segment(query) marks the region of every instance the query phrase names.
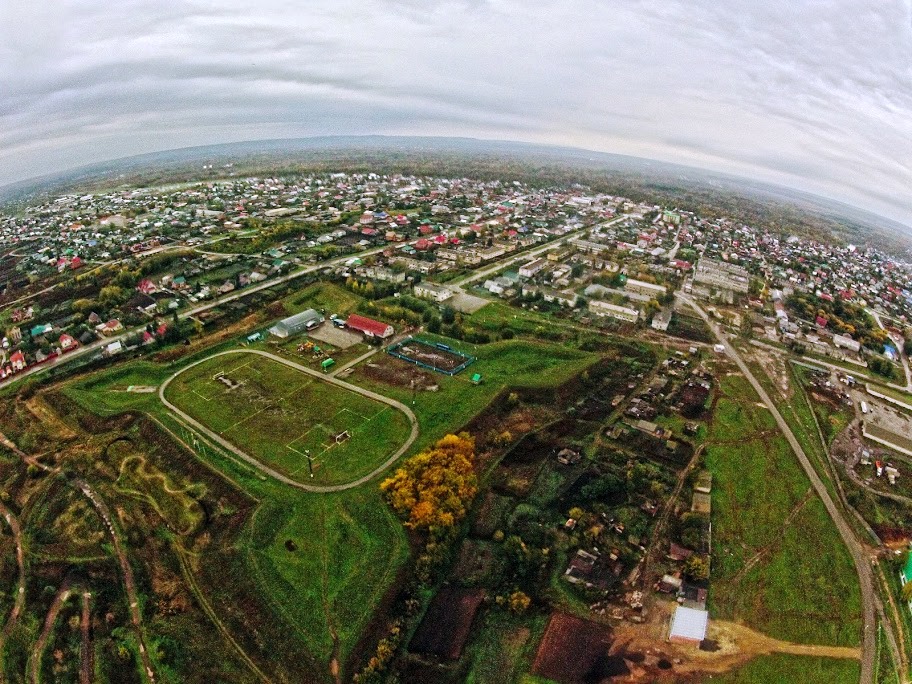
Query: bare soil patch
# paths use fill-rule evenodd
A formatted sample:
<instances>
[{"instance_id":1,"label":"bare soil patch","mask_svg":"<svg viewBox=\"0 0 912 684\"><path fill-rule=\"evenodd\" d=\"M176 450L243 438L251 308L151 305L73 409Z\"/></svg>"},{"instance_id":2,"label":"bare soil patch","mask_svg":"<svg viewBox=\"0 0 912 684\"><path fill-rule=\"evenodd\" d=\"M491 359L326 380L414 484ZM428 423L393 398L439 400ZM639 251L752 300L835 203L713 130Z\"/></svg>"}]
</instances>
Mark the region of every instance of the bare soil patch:
<instances>
[{"instance_id":1,"label":"bare soil patch","mask_svg":"<svg viewBox=\"0 0 912 684\"><path fill-rule=\"evenodd\" d=\"M608 655L612 640L611 630L606 626L563 613L553 613L535 658L532 670L534 674L565 684L586 684L591 681L600 681L606 677L625 674L628 668Z\"/></svg>"},{"instance_id":2,"label":"bare soil patch","mask_svg":"<svg viewBox=\"0 0 912 684\"><path fill-rule=\"evenodd\" d=\"M463 589L452 587L445 587L440 590L431 603L410 644L410 651L451 660L459 659L470 632L472 623L485 594L481 589Z\"/></svg>"},{"instance_id":3,"label":"bare soil patch","mask_svg":"<svg viewBox=\"0 0 912 684\"><path fill-rule=\"evenodd\" d=\"M371 361L362 365L362 372L370 379L395 387L413 387L421 391L436 391L439 387L437 379L431 372L423 370L405 362L386 355L375 355Z\"/></svg>"}]
</instances>

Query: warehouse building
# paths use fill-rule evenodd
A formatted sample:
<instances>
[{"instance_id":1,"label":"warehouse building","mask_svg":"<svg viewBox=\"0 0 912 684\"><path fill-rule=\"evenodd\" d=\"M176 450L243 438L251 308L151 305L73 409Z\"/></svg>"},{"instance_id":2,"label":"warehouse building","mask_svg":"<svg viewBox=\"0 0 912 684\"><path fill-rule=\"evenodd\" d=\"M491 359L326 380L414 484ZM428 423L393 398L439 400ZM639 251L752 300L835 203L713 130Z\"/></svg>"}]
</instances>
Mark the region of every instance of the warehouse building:
<instances>
[{"instance_id":1,"label":"warehouse building","mask_svg":"<svg viewBox=\"0 0 912 684\"><path fill-rule=\"evenodd\" d=\"M281 338L286 338L314 328L320 324L325 320L322 314L313 309L309 309L289 317L282 320L273 327L269 329L270 333Z\"/></svg>"},{"instance_id":2,"label":"warehouse building","mask_svg":"<svg viewBox=\"0 0 912 684\"><path fill-rule=\"evenodd\" d=\"M355 314L351 314L346 321L346 326L351 329L360 332L369 337L376 337L382 339L388 338L394 334L394 330L393 326L379 321Z\"/></svg>"}]
</instances>

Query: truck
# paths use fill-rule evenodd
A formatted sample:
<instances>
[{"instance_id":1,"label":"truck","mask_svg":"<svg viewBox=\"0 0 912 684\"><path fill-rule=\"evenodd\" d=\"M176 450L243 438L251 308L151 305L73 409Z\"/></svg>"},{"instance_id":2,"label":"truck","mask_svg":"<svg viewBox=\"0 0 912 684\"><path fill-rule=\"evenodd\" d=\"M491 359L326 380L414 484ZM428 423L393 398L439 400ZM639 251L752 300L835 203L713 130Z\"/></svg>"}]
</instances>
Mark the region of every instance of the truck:
<instances>
[{"instance_id":1,"label":"truck","mask_svg":"<svg viewBox=\"0 0 912 684\"><path fill-rule=\"evenodd\" d=\"M863 414L868 414L869 410L867 405L865 401L862 401L860 405L861 406L861 410Z\"/></svg>"}]
</instances>

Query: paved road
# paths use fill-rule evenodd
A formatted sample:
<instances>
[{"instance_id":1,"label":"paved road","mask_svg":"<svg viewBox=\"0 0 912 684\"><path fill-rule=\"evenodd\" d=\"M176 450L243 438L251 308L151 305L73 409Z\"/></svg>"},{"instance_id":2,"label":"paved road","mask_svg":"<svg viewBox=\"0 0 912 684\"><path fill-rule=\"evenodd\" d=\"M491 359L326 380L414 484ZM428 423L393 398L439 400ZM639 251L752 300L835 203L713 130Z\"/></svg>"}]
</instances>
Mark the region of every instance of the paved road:
<instances>
[{"instance_id":1,"label":"paved road","mask_svg":"<svg viewBox=\"0 0 912 684\"><path fill-rule=\"evenodd\" d=\"M412 446L419 433L417 418L409 407L400 402L333 377L268 352L249 349L239 349L220 352L193 363L171 375L159 388L159 397L162 403L184 422L233 454L265 474L285 484L307 492L320 493L339 492L357 487L371 480L390 466ZM171 382L182 373L211 359L232 354L252 354L259 355L314 377L320 380L390 406L399 410L407 416L411 426L411 432L405 443L383 463L369 473L348 483L333 485L311 485L297 481L270 467L237 447L200 423L168 401L165 395L166 389Z\"/></svg>"},{"instance_id":2,"label":"paved road","mask_svg":"<svg viewBox=\"0 0 912 684\"><path fill-rule=\"evenodd\" d=\"M185 319L199 314L229 302L237 300L266 289L324 269L339 265L351 258L368 256L382 251L386 247L379 247L331 259L252 286L247 287L193 308L179 313L179 319ZM40 373L56 366L61 365L90 353L98 351L114 341L123 341L131 335L140 334L147 328L143 325L126 331L116 336L108 337L78 348L39 366L33 366L0 382L0 389L31 375Z\"/></svg>"},{"instance_id":3,"label":"paved road","mask_svg":"<svg viewBox=\"0 0 912 684\"><path fill-rule=\"evenodd\" d=\"M504 258L481 270L475 271L463 278L446 285L463 293L463 286L477 281L502 270L507 266L516 262L529 260L557 246L594 228L594 226L586 226L577 230L568 233L555 240L550 241L539 247ZM600 225L605 228L626 219L628 215L622 215Z\"/></svg>"},{"instance_id":4,"label":"paved road","mask_svg":"<svg viewBox=\"0 0 912 684\"><path fill-rule=\"evenodd\" d=\"M873 684L876 654L876 598L871 561L856 538L849 524L842 515L800 444L773 401L734 347L729 343L726 336L699 305L687 296L677 293L677 297L694 309L710 328L772 414L779 428L786 438L838 530L854 561L859 577L863 606L862 658L860 684Z\"/></svg>"}]
</instances>

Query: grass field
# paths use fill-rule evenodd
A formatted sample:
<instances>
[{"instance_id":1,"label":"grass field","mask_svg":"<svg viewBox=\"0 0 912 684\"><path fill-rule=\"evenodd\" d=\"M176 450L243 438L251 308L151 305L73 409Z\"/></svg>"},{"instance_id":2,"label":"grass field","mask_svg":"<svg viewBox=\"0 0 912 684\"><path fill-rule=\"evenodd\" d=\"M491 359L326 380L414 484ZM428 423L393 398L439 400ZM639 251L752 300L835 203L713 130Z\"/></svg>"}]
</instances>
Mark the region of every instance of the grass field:
<instances>
[{"instance_id":1,"label":"grass field","mask_svg":"<svg viewBox=\"0 0 912 684\"><path fill-rule=\"evenodd\" d=\"M789 641L851 646L859 644L861 604L854 565L837 532L782 435L768 431L769 413L753 401L753 392L741 376L728 376L722 380L722 394L708 434L707 465L714 475L712 499L713 551L710 603L713 616L741 621L771 636ZM816 540L811 548L808 539Z\"/></svg>"},{"instance_id":2,"label":"grass field","mask_svg":"<svg viewBox=\"0 0 912 684\"><path fill-rule=\"evenodd\" d=\"M307 648L318 660L328 660L333 650L333 632L338 640L338 652L343 662L357 642L408 555L408 546L401 523L384 503L377 488L369 484L349 492L316 496L285 491L265 500L245 534L246 554L257 585L262 587L274 609L292 625ZM289 552L287 541L292 541L297 549Z\"/></svg>"},{"instance_id":3,"label":"grass field","mask_svg":"<svg viewBox=\"0 0 912 684\"><path fill-rule=\"evenodd\" d=\"M778 654L773 654L756 658L736 671L721 675L713 675L712 682L719 684L793 684L798 681L804 684L853 684L859 681L860 665L857 661Z\"/></svg>"},{"instance_id":4,"label":"grass field","mask_svg":"<svg viewBox=\"0 0 912 684\"><path fill-rule=\"evenodd\" d=\"M263 618L280 625L286 636L274 647L292 650L304 670L328 674L332 655L337 655L345 681L351 676L345 665L408 558L408 543L401 524L384 503L374 482L339 494L310 495L262 478L246 465L209 448L200 458L218 469L259 502L256 512L229 547L208 550L200 561L198 580L201 590L236 636L244 638L246 626L243 597L253 590L271 608ZM338 429L329 419L344 408L365 418L399 415L391 409L367 399L368 407L355 407L344 391L257 356L266 367L237 369L250 358L238 355L216 358L224 367L203 363L175 379L167 391L170 400L242 448L267 444L287 468L294 466L294 457L281 452L305 432L307 421L319 422L332 434ZM597 361L600 356L568 345L512 340L477 346L438 338L479 358L471 370L483 374L484 384L473 386L466 375L451 378L435 373L439 390L417 392L413 408L420 419L421 436L412 451L465 424L508 386L546 388L567 381ZM180 367L137 361L78 378L67 385L64 393L86 409L110 416L125 410L146 411L185 439L187 433L152 393L126 393L128 386L158 386ZM160 509L167 498L181 500L186 483L135 458L124 458L116 487L130 498L149 481L159 490L147 503ZM491 625L472 652L476 681L496 681L497 667L489 667L489 658L513 658L519 635L507 624ZM292 296L291 308L322 305L327 311L355 306L346 290L316 285ZM240 394L212 377L226 369L238 370L231 379L257 391L261 412L280 423L254 421L257 397L250 395L247 402L215 401L218 396ZM358 370L348 380L413 406L410 387L373 381ZM198 517L192 505L183 510L171 505L163 511L175 532L190 530ZM390 438L391 449L403 441L409 428L403 416L397 439ZM524 659L537 640L534 632L522 648ZM258 429L244 430L236 424L245 418ZM217 350L211 349L194 356L197 360ZM194 409L176 399L179 392ZM238 348L234 341L217 349ZM369 436L373 445L379 437L374 430ZM322 409L312 416L316 401Z\"/></svg>"},{"instance_id":5,"label":"grass field","mask_svg":"<svg viewBox=\"0 0 912 684\"><path fill-rule=\"evenodd\" d=\"M468 371L453 377L434 374L440 390L432 392L423 391L413 394L407 384L397 386L370 380L361 368L347 380L401 401L410 406L418 417L421 433L416 447L424 446L440 438L448 431L465 424L507 386L540 387L555 386L573 377L598 360L598 355L555 344L518 340L503 341L484 345L473 345L431 335L422 335L432 341L442 341L478 358ZM471 384L470 375L479 372L484 380L480 386ZM406 362L390 359L404 369L415 368Z\"/></svg>"},{"instance_id":6,"label":"grass field","mask_svg":"<svg viewBox=\"0 0 912 684\"><path fill-rule=\"evenodd\" d=\"M336 484L350 481L371 471L406 441L409 431L408 420L402 412L392 407L329 384L275 361L257 355L229 355L208 360L177 376L167 389L168 400L238 447L293 478L321 484ZM312 457L314 478L309 477L307 453Z\"/></svg>"}]
</instances>

